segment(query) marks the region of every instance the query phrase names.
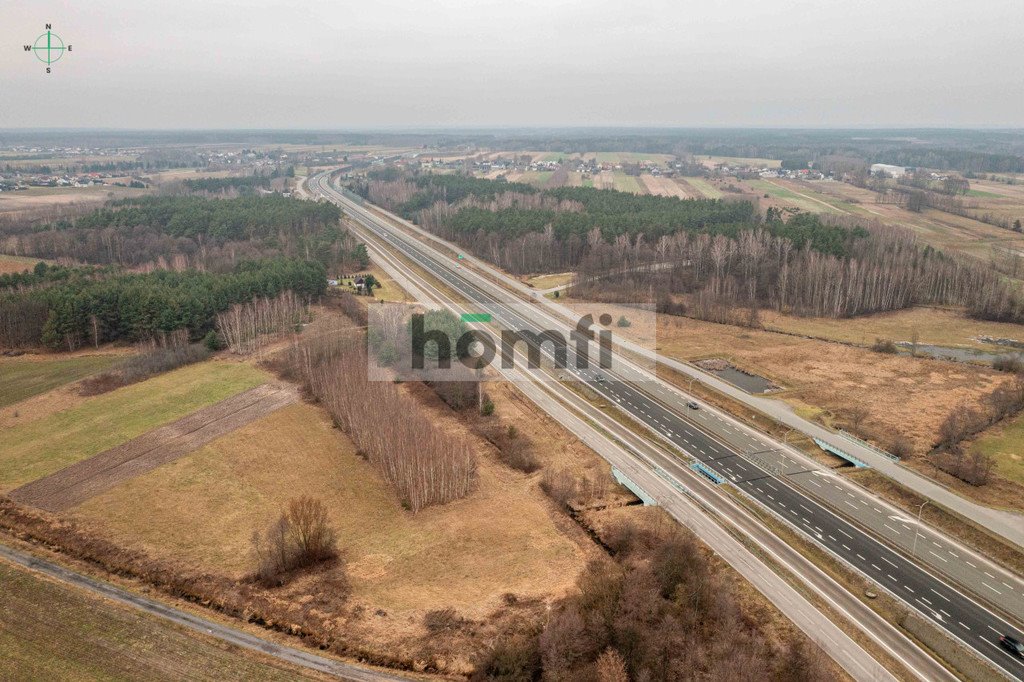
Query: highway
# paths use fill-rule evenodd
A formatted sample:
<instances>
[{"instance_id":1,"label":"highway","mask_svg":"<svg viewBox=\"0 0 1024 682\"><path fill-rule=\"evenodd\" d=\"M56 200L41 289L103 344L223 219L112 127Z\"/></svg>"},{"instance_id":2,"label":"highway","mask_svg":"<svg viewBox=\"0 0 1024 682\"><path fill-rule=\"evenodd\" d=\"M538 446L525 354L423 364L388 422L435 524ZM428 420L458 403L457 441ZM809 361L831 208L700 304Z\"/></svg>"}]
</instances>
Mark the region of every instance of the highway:
<instances>
[{"instance_id":1,"label":"highway","mask_svg":"<svg viewBox=\"0 0 1024 682\"><path fill-rule=\"evenodd\" d=\"M1017 631L1010 623L836 513L766 466L721 440L671 407L673 392L658 382L647 382L641 388L611 372L573 369L579 380L663 440L699 461L716 475L730 482L764 507L908 605L1014 679L1024 680L1024 663L998 647L999 635ZM361 224L467 300L479 304L482 309L500 310L498 320L508 328L526 330L553 329L552 319L538 312L539 321L525 318L518 308L498 308L497 302L518 303L493 283L463 268L329 187L326 175L314 177L314 189L337 202ZM607 375L604 381L596 380L599 373Z\"/></svg>"}]
</instances>

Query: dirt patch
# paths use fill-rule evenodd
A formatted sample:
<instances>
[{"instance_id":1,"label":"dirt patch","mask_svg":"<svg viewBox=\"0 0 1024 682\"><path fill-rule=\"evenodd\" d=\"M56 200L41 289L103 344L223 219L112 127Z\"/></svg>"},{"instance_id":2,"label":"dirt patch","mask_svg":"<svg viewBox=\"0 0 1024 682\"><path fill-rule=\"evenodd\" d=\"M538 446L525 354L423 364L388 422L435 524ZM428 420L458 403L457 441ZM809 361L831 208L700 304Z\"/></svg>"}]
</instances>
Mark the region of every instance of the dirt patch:
<instances>
[{"instance_id":1,"label":"dirt patch","mask_svg":"<svg viewBox=\"0 0 1024 682\"><path fill-rule=\"evenodd\" d=\"M295 401L298 395L293 389L267 384L247 391L195 412L184 418L146 433L130 441L11 491L8 496L16 501L51 511L62 511L78 504L129 479L149 471L192 451L221 436Z\"/></svg>"}]
</instances>

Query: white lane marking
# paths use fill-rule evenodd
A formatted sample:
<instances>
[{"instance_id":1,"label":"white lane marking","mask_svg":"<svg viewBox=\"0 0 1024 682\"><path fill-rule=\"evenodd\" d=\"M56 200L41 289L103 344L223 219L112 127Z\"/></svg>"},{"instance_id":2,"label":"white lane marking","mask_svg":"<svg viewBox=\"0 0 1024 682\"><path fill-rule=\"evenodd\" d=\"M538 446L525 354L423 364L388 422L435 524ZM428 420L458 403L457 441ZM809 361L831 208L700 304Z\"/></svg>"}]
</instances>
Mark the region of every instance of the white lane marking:
<instances>
[{"instance_id":1,"label":"white lane marking","mask_svg":"<svg viewBox=\"0 0 1024 682\"><path fill-rule=\"evenodd\" d=\"M950 602L950 599L938 592L932 588L929 589L935 594L943 599L948 602Z\"/></svg>"},{"instance_id":2,"label":"white lane marking","mask_svg":"<svg viewBox=\"0 0 1024 682\"><path fill-rule=\"evenodd\" d=\"M982 580L982 584L987 587L994 592L1001 595L1002 593L997 590L983 581Z\"/></svg>"}]
</instances>

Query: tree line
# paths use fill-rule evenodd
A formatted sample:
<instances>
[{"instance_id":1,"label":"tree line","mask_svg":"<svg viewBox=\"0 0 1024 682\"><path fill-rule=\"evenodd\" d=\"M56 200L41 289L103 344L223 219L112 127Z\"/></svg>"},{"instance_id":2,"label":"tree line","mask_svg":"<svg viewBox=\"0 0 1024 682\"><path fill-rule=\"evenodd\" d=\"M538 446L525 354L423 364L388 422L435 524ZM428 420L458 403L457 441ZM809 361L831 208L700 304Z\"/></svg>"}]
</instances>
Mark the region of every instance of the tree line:
<instances>
[{"instance_id":1,"label":"tree line","mask_svg":"<svg viewBox=\"0 0 1024 682\"><path fill-rule=\"evenodd\" d=\"M320 263L293 259L242 262L228 273L158 271L142 274L108 273L89 268L69 274L58 270L53 281L38 283L32 287L0 294L0 346L11 347L42 344L54 349L75 350L83 345L117 341L139 342L180 329L186 329L193 340L198 340L213 328L216 314L226 310L233 304L260 298L273 298L288 290L306 301L321 296L326 289L326 271Z\"/></svg>"},{"instance_id":2,"label":"tree line","mask_svg":"<svg viewBox=\"0 0 1024 682\"><path fill-rule=\"evenodd\" d=\"M208 270L227 271L243 260L255 260L280 256L318 260L330 269L352 270L367 267L369 260L365 247L340 225L340 209L327 202L310 202L273 194L220 198L197 196L152 196L114 201L101 208L71 219L65 218L42 224L24 222L4 225L0 248L5 253L51 259L69 259L80 262L181 269L192 267ZM250 180L244 177L223 180Z\"/></svg>"},{"instance_id":3,"label":"tree line","mask_svg":"<svg viewBox=\"0 0 1024 682\"><path fill-rule=\"evenodd\" d=\"M758 309L769 308L783 313L824 317L846 317L905 308L921 304L963 305L976 318L1009 321L1024 319L1020 293L998 273L967 257L947 254L927 245L922 246L909 230L875 225L866 230L867 236L850 240L842 257L814 249L808 240L800 249L792 239L761 228L745 230L736 236L679 233L652 244L622 242L599 244L578 267L574 292L595 300L656 302L664 312L674 311L717 322L758 326ZM682 295L688 302L681 307L671 300L672 293ZM824 221L847 222L840 218L819 218Z\"/></svg>"}]
</instances>

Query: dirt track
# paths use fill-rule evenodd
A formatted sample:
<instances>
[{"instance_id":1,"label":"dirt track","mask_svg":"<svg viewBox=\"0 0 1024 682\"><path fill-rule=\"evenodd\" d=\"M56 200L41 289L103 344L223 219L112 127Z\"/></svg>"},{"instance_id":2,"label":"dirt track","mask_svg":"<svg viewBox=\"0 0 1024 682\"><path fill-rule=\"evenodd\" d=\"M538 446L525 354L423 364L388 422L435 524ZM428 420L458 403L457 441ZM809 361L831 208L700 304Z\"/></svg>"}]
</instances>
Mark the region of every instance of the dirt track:
<instances>
[{"instance_id":1,"label":"dirt track","mask_svg":"<svg viewBox=\"0 0 1024 682\"><path fill-rule=\"evenodd\" d=\"M296 401L298 397L293 387L264 384L197 411L175 422L152 430L132 440L11 491L8 496L13 500L51 511L63 511L115 486L124 481L147 472L199 448L215 439Z\"/></svg>"}]
</instances>

